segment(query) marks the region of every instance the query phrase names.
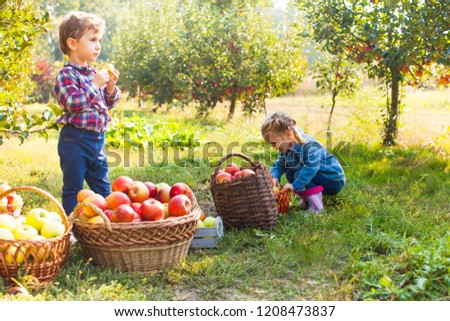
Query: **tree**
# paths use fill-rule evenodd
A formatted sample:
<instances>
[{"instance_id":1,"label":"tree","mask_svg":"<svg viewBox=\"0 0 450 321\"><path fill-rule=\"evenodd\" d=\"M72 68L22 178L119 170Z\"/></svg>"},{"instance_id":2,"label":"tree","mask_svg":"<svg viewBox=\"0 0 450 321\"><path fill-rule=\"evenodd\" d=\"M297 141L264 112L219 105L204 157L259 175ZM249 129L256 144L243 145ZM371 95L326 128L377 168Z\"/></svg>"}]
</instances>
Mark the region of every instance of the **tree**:
<instances>
[{"instance_id":1,"label":"tree","mask_svg":"<svg viewBox=\"0 0 450 321\"><path fill-rule=\"evenodd\" d=\"M320 93L331 93L331 98L332 102L327 125L327 148L331 149L331 122L334 109L336 104L336 100L339 95L349 96L353 95L361 81L361 78L355 64L348 61L340 55L334 55L326 54L315 61L312 67L313 75L314 79L316 79L316 86Z\"/></svg>"},{"instance_id":2,"label":"tree","mask_svg":"<svg viewBox=\"0 0 450 321\"><path fill-rule=\"evenodd\" d=\"M33 88L31 77L33 71L32 48L40 34L46 32L46 25L49 19L48 13L41 16L35 14L32 7L31 1L21 0L23 1L2 1L0 16L0 35L2 35L2 43L0 47L0 145L4 138L15 136L23 140L28 137L30 133L38 133L46 137L48 130L57 128L55 124L50 120L53 115L51 111L46 110L42 115L30 114L23 105L26 101ZM54 106L50 106L55 114L61 112Z\"/></svg>"},{"instance_id":3,"label":"tree","mask_svg":"<svg viewBox=\"0 0 450 321\"><path fill-rule=\"evenodd\" d=\"M300 5L309 21L312 29L310 36L321 45L323 49L333 54L338 53L344 53L350 59L360 63L365 63L369 76L378 78L385 83L387 99L384 117L384 130L383 145L394 145L397 134L397 123L400 112L400 87L405 81L405 76L413 65L417 69L433 61L443 64L449 65L450 42L448 0L421 0L379 1L375 0L351 1L332 0L328 1L306 1L301 1Z\"/></svg>"},{"instance_id":4,"label":"tree","mask_svg":"<svg viewBox=\"0 0 450 321\"><path fill-rule=\"evenodd\" d=\"M293 88L303 74L305 63L300 53L297 34L290 32L289 25L284 25L285 30L274 24L271 18L267 16L265 6L257 5L266 2L254 0L250 5L244 1L173 1L139 2L119 25L116 43L122 50L116 55L115 60L127 87L133 91L139 87L151 95L157 104L171 103L178 99L185 102L196 101L200 113L205 115L220 102L229 99L230 103L229 115L233 116L237 104L240 100L246 113L250 114L265 107L265 98L271 95L279 95Z\"/></svg>"}]
</instances>

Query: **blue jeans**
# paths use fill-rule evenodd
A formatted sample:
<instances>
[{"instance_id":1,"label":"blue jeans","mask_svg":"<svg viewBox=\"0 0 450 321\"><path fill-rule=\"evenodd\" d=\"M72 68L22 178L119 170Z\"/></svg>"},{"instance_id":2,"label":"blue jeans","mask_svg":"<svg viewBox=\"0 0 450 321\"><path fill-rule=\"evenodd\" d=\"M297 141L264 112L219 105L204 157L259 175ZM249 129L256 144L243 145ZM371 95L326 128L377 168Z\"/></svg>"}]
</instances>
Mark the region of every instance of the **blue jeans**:
<instances>
[{"instance_id":1,"label":"blue jeans","mask_svg":"<svg viewBox=\"0 0 450 321\"><path fill-rule=\"evenodd\" d=\"M307 189L321 185L324 189L322 193L325 195L335 195L341 190L345 183L344 179L336 181L324 177L319 171L314 178L304 187ZM300 170L295 171L291 170L286 170L286 178L289 183L292 183L296 179L300 172Z\"/></svg>"},{"instance_id":2,"label":"blue jeans","mask_svg":"<svg viewBox=\"0 0 450 321\"><path fill-rule=\"evenodd\" d=\"M61 129L58 144L58 152L60 159L60 165L63 175L62 202L63 207L67 215L71 214L77 203L77 194L84 186L85 179L90 189L99 194L105 197L111 193L111 185L108 174L108 169L107 158L103 150L104 142L104 133L99 133L92 131L76 128L70 125L66 125Z\"/></svg>"}]
</instances>

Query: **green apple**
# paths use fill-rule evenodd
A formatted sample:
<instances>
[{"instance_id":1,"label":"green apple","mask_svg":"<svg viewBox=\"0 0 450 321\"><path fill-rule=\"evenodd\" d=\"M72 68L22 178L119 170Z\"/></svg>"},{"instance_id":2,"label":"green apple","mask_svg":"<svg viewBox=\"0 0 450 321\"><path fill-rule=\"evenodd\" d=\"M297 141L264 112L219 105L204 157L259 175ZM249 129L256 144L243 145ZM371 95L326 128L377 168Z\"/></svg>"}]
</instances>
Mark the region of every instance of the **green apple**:
<instances>
[{"instance_id":1,"label":"green apple","mask_svg":"<svg viewBox=\"0 0 450 321\"><path fill-rule=\"evenodd\" d=\"M0 228L5 228L13 232L16 228L17 227L17 223L16 219L12 216L8 214L0 214Z\"/></svg>"},{"instance_id":2,"label":"green apple","mask_svg":"<svg viewBox=\"0 0 450 321\"><path fill-rule=\"evenodd\" d=\"M26 217L22 215L16 218L17 226L25 224L26 218Z\"/></svg>"},{"instance_id":3,"label":"green apple","mask_svg":"<svg viewBox=\"0 0 450 321\"><path fill-rule=\"evenodd\" d=\"M4 228L0 228L0 239L5 240L14 240L14 236L13 232L8 229Z\"/></svg>"},{"instance_id":4,"label":"green apple","mask_svg":"<svg viewBox=\"0 0 450 321\"><path fill-rule=\"evenodd\" d=\"M26 220L25 223L28 225L32 226L39 231L40 231L42 227L45 222L52 219L50 212L44 209L40 208L34 208L36 209L32 209L26 216Z\"/></svg>"},{"instance_id":5,"label":"green apple","mask_svg":"<svg viewBox=\"0 0 450 321\"><path fill-rule=\"evenodd\" d=\"M14 236L16 240L28 240L37 235L38 235L38 231L33 227L29 225L25 224L17 226L17 227L14 231Z\"/></svg>"},{"instance_id":6,"label":"green apple","mask_svg":"<svg viewBox=\"0 0 450 321\"><path fill-rule=\"evenodd\" d=\"M10 264L17 263L17 264L21 264L25 261L25 257L23 247L17 247L13 245L9 245L5 250L4 257L6 262Z\"/></svg>"},{"instance_id":7,"label":"green apple","mask_svg":"<svg viewBox=\"0 0 450 321\"><path fill-rule=\"evenodd\" d=\"M48 212L50 213L50 217L51 219L60 223L62 223L62 219L59 213L55 212Z\"/></svg>"},{"instance_id":8,"label":"green apple","mask_svg":"<svg viewBox=\"0 0 450 321\"><path fill-rule=\"evenodd\" d=\"M216 218L211 216L209 216L205 218L203 222L206 228L207 227L214 227L216 223Z\"/></svg>"},{"instance_id":9,"label":"green apple","mask_svg":"<svg viewBox=\"0 0 450 321\"><path fill-rule=\"evenodd\" d=\"M198 220L197 224L197 228L205 228L205 225L203 221L202 220Z\"/></svg>"},{"instance_id":10,"label":"green apple","mask_svg":"<svg viewBox=\"0 0 450 321\"><path fill-rule=\"evenodd\" d=\"M47 238L47 239L57 237L63 235L65 231L65 227L64 224L55 221L49 220L42 225L41 232L40 234Z\"/></svg>"}]
</instances>

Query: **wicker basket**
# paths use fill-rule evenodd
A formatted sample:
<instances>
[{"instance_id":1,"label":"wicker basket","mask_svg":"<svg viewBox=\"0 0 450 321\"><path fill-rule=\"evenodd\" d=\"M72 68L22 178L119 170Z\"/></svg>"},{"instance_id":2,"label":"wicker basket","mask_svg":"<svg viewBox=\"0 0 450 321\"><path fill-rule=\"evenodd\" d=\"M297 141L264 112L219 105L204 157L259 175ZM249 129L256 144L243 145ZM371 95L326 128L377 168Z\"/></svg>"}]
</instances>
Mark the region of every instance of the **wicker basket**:
<instances>
[{"instance_id":1,"label":"wicker basket","mask_svg":"<svg viewBox=\"0 0 450 321\"><path fill-rule=\"evenodd\" d=\"M45 240L2 240L0 243L0 275L7 283L11 283L20 275L28 274L33 276L39 281L43 283L51 281L55 276L59 269L63 267L69 254L70 242L70 236L72 225L68 219L63 208L57 199L47 192L39 188L30 186L16 187L4 192L0 197L1 198L11 193L21 191L32 191L46 198L52 202L58 210L60 216L65 227L65 233L58 237Z\"/></svg>"},{"instance_id":2,"label":"wicker basket","mask_svg":"<svg viewBox=\"0 0 450 321\"><path fill-rule=\"evenodd\" d=\"M94 263L100 266L114 268L126 272L139 272L145 274L154 273L179 262L186 257L190 243L196 230L201 211L197 204L195 197L193 195L193 209L190 214L176 218L157 221L149 221L118 223L112 223L100 209L94 205L87 203L81 203L76 206L70 217L73 222L74 235L82 248L85 255L93 259ZM80 221L77 217L78 210L84 206L89 206L104 219L105 224L97 224Z\"/></svg>"},{"instance_id":3,"label":"wicker basket","mask_svg":"<svg viewBox=\"0 0 450 321\"><path fill-rule=\"evenodd\" d=\"M287 213L288 209L289 209L290 199L290 189L286 188L282 188L277 191L275 191L275 196L277 203L277 210L279 215Z\"/></svg>"},{"instance_id":4,"label":"wicker basket","mask_svg":"<svg viewBox=\"0 0 450 321\"><path fill-rule=\"evenodd\" d=\"M269 229L274 227L276 223L278 215L275 196L272 186L272 182L267 167L262 163L253 161L245 155L237 153L231 153L222 158L219 162L211 178L211 190L217 215L222 217L225 226L238 228L253 227L264 229ZM230 183L217 184L216 179L218 172L225 160L232 157L240 157L249 162L251 166L244 168L249 168L253 170L256 175L252 175L242 178L233 179Z\"/></svg>"}]
</instances>

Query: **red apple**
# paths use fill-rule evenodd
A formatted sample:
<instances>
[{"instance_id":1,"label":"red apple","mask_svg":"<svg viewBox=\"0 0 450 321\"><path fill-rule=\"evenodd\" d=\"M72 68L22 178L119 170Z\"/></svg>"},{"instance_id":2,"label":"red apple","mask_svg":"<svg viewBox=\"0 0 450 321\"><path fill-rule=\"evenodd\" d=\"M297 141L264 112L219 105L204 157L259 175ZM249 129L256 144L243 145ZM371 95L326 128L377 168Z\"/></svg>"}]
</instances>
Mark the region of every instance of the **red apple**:
<instances>
[{"instance_id":1,"label":"red apple","mask_svg":"<svg viewBox=\"0 0 450 321\"><path fill-rule=\"evenodd\" d=\"M243 169L241 172L240 176L243 177L247 177L251 175L255 175L256 174L253 170L249 169Z\"/></svg>"},{"instance_id":2,"label":"red apple","mask_svg":"<svg viewBox=\"0 0 450 321\"><path fill-rule=\"evenodd\" d=\"M135 212L139 215L141 215L141 203L135 202L134 202L130 204L132 205L131 206Z\"/></svg>"},{"instance_id":3,"label":"red apple","mask_svg":"<svg viewBox=\"0 0 450 321\"><path fill-rule=\"evenodd\" d=\"M164 206L162 203L155 199L146 199L141 205L141 216L143 220L149 220L154 221L163 219L164 215Z\"/></svg>"},{"instance_id":4,"label":"red apple","mask_svg":"<svg viewBox=\"0 0 450 321\"><path fill-rule=\"evenodd\" d=\"M130 205L123 204L118 207L112 211L111 216L111 221L114 222L131 222L133 218L134 212L134 211Z\"/></svg>"},{"instance_id":5,"label":"red apple","mask_svg":"<svg viewBox=\"0 0 450 321\"><path fill-rule=\"evenodd\" d=\"M133 184L133 180L130 177L126 176L120 176L114 180L111 186L112 190L115 191L119 191L127 194L130 188Z\"/></svg>"},{"instance_id":6,"label":"red apple","mask_svg":"<svg viewBox=\"0 0 450 321\"><path fill-rule=\"evenodd\" d=\"M78 212L78 216L79 220L84 222L88 221L90 217L89 217L85 214L83 210L81 210Z\"/></svg>"},{"instance_id":7,"label":"red apple","mask_svg":"<svg viewBox=\"0 0 450 321\"><path fill-rule=\"evenodd\" d=\"M190 213L192 208L192 204L190 200L187 196L183 194L181 194L174 196L169 202L168 208L171 216L181 216L186 215Z\"/></svg>"},{"instance_id":8,"label":"red apple","mask_svg":"<svg viewBox=\"0 0 450 321\"><path fill-rule=\"evenodd\" d=\"M98 207L102 211L106 210L107 206L106 200L105 199L102 195L98 194L94 194L86 198L83 202L84 203L89 203L94 205ZM85 214L89 217L94 217L92 216L98 215L94 210L86 206L82 206L82 208Z\"/></svg>"},{"instance_id":9,"label":"red apple","mask_svg":"<svg viewBox=\"0 0 450 321\"><path fill-rule=\"evenodd\" d=\"M87 189L81 189L77 194L77 199L78 203L82 203L86 198L95 194L95 192L91 190Z\"/></svg>"},{"instance_id":10,"label":"red apple","mask_svg":"<svg viewBox=\"0 0 450 321\"><path fill-rule=\"evenodd\" d=\"M218 184L222 184L226 182L230 183L232 179L232 175L230 173L226 172L222 172L216 176L216 181Z\"/></svg>"},{"instance_id":11,"label":"red apple","mask_svg":"<svg viewBox=\"0 0 450 321\"><path fill-rule=\"evenodd\" d=\"M157 190L158 193L162 188L166 187L170 187L170 185L164 182L159 182L161 183L156 184Z\"/></svg>"},{"instance_id":12,"label":"red apple","mask_svg":"<svg viewBox=\"0 0 450 321\"><path fill-rule=\"evenodd\" d=\"M23 204L23 201L21 196L17 194L13 193L6 195L7 201L7 203L10 205L16 205Z\"/></svg>"},{"instance_id":13,"label":"red apple","mask_svg":"<svg viewBox=\"0 0 450 321\"><path fill-rule=\"evenodd\" d=\"M109 209L113 210L117 208L119 206L123 204L130 205L131 201L127 194L117 191L113 191L110 195L106 197L107 207Z\"/></svg>"},{"instance_id":14,"label":"red apple","mask_svg":"<svg viewBox=\"0 0 450 321\"><path fill-rule=\"evenodd\" d=\"M146 185L149 191L149 198L155 198L157 194L158 190L157 189L156 184L155 184L151 182L145 182L144 184Z\"/></svg>"},{"instance_id":15,"label":"red apple","mask_svg":"<svg viewBox=\"0 0 450 321\"><path fill-rule=\"evenodd\" d=\"M112 210L108 209L107 208L104 212L105 216L111 221L111 218Z\"/></svg>"},{"instance_id":16,"label":"red apple","mask_svg":"<svg viewBox=\"0 0 450 321\"><path fill-rule=\"evenodd\" d=\"M213 171L210 176L210 177L212 181L213 176L215 172L216 171ZM221 169L219 169L217 175L223 172L225 172Z\"/></svg>"},{"instance_id":17,"label":"red apple","mask_svg":"<svg viewBox=\"0 0 450 321\"><path fill-rule=\"evenodd\" d=\"M128 194L132 202L142 202L149 198L149 191L147 187L143 182L139 181L135 181L128 191Z\"/></svg>"},{"instance_id":18,"label":"red apple","mask_svg":"<svg viewBox=\"0 0 450 321\"><path fill-rule=\"evenodd\" d=\"M158 192L156 199L162 203L168 203L170 200L170 192L171 188L169 187L162 187Z\"/></svg>"},{"instance_id":19,"label":"red apple","mask_svg":"<svg viewBox=\"0 0 450 321\"><path fill-rule=\"evenodd\" d=\"M130 222L138 222L142 221L142 219L140 215L138 213L134 212L133 215L132 221Z\"/></svg>"},{"instance_id":20,"label":"red apple","mask_svg":"<svg viewBox=\"0 0 450 321\"><path fill-rule=\"evenodd\" d=\"M224 170L224 171L229 173L233 176L234 174L240 170L239 166L236 164L232 162L231 162L227 164Z\"/></svg>"},{"instance_id":21,"label":"red apple","mask_svg":"<svg viewBox=\"0 0 450 321\"><path fill-rule=\"evenodd\" d=\"M241 175L241 171L239 171L235 173L232 178L233 180L238 178L242 176L239 175Z\"/></svg>"},{"instance_id":22,"label":"red apple","mask_svg":"<svg viewBox=\"0 0 450 321\"><path fill-rule=\"evenodd\" d=\"M189 186L187 184L180 182L181 183L176 183L173 185L172 186L170 190L170 198L172 198L177 195L183 194L187 196L191 201L192 203L193 197L193 192Z\"/></svg>"}]
</instances>

